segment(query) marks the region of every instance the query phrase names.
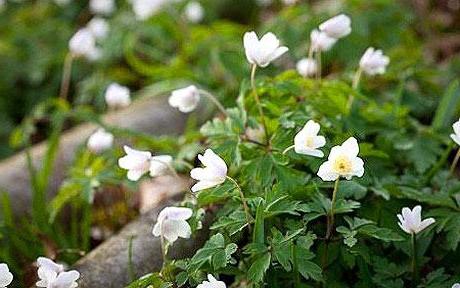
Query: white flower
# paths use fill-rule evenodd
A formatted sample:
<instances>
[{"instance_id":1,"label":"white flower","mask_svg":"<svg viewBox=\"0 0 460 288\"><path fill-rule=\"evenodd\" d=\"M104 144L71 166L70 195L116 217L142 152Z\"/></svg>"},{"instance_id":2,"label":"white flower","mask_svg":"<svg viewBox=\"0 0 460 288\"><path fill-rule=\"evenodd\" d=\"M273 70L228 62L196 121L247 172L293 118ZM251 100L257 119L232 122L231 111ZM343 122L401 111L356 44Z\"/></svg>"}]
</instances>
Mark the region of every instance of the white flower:
<instances>
[{"instance_id":1,"label":"white flower","mask_svg":"<svg viewBox=\"0 0 460 288\"><path fill-rule=\"evenodd\" d=\"M286 46L280 46L280 42L274 34L270 32L267 33L259 40L255 32L246 32L244 35L243 42L247 59L250 64L257 65L261 67L266 67L273 61L278 58L289 50Z\"/></svg>"},{"instance_id":2,"label":"white flower","mask_svg":"<svg viewBox=\"0 0 460 288\"><path fill-rule=\"evenodd\" d=\"M310 58L304 58L298 61L296 66L298 73L304 77L314 76L317 71L317 63L314 59Z\"/></svg>"},{"instance_id":3,"label":"white flower","mask_svg":"<svg viewBox=\"0 0 460 288\"><path fill-rule=\"evenodd\" d=\"M130 96L130 92L128 88L124 86L122 86L116 83L111 83L108 87L105 93L105 100L108 106L112 108L120 108L129 106L131 102Z\"/></svg>"},{"instance_id":4,"label":"white flower","mask_svg":"<svg viewBox=\"0 0 460 288\"><path fill-rule=\"evenodd\" d=\"M109 15L113 13L115 9L115 1L113 0L90 0L89 7L90 5L90 11L95 14L98 14Z\"/></svg>"},{"instance_id":5,"label":"white flower","mask_svg":"<svg viewBox=\"0 0 460 288\"><path fill-rule=\"evenodd\" d=\"M64 267L62 264L58 264L56 263L52 260L48 258L44 257L39 257L37 260L38 269L45 269L53 271L57 273L60 273L64 271Z\"/></svg>"},{"instance_id":6,"label":"white flower","mask_svg":"<svg viewBox=\"0 0 460 288\"><path fill-rule=\"evenodd\" d=\"M107 132L103 129L99 129L91 135L88 139L87 144L87 148L91 151L97 154L102 152L111 148L113 144L114 137L111 133Z\"/></svg>"},{"instance_id":7,"label":"white flower","mask_svg":"<svg viewBox=\"0 0 460 288\"><path fill-rule=\"evenodd\" d=\"M189 2L185 8L185 15L188 20L193 23L197 23L201 22L204 17L204 10L202 6L199 2L193 1Z\"/></svg>"},{"instance_id":8,"label":"white flower","mask_svg":"<svg viewBox=\"0 0 460 288\"><path fill-rule=\"evenodd\" d=\"M13 280L13 275L9 270L8 265L4 263L1 263L0 266L0 288L4 288L11 284L11 283Z\"/></svg>"},{"instance_id":9,"label":"white flower","mask_svg":"<svg viewBox=\"0 0 460 288\"><path fill-rule=\"evenodd\" d=\"M198 89L194 85L190 85L190 86L173 91L171 95L168 100L170 106L177 108L184 113L188 113L194 110L197 106L199 102L200 98L200 94Z\"/></svg>"},{"instance_id":10,"label":"white flower","mask_svg":"<svg viewBox=\"0 0 460 288\"><path fill-rule=\"evenodd\" d=\"M329 37L327 34L316 29L315 29L311 32L310 37L312 50L316 52L329 50L336 42L338 40L335 38Z\"/></svg>"},{"instance_id":11,"label":"white flower","mask_svg":"<svg viewBox=\"0 0 460 288\"><path fill-rule=\"evenodd\" d=\"M58 273L55 271L48 269L38 269L38 276L40 280L36 284L37 287L54 288L74 288L78 287L78 283L76 281L79 279L80 275L79 271L74 270L66 272L62 272Z\"/></svg>"},{"instance_id":12,"label":"white flower","mask_svg":"<svg viewBox=\"0 0 460 288\"><path fill-rule=\"evenodd\" d=\"M454 132L455 133L450 134L451 139L457 144L460 145L460 119L452 125Z\"/></svg>"},{"instance_id":13,"label":"white flower","mask_svg":"<svg viewBox=\"0 0 460 288\"><path fill-rule=\"evenodd\" d=\"M137 19L140 20L145 20L157 13L160 10L167 0L132 0L132 7Z\"/></svg>"},{"instance_id":14,"label":"white flower","mask_svg":"<svg viewBox=\"0 0 460 288\"><path fill-rule=\"evenodd\" d=\"M327 34L329 37L337 39L344 37L351 33L351 20L347 15L341 14L334 17L333 17L319 25L319 30Z\"/></svg>"},{"instance_id":15,"label":"white flower","mask_svg":"<svg viewBox=\"0 0 460 288\"><path fill-rule=\"evenodd\" d=\"M317 175L322 178L323 181L336 181L339 177L343 177L349 180L354 176L362 177L364 173L364 163L362 159L357 156L359 152L359 148L357 140L353 137L349 137L342 145L333 147L328 157L328 161L324 162L319 168Z\"/></svg>"},{"instance_id":16,"label":"white flower","mask_svg":"<svg viewBox=\"0 0 460 288\"><path fill-rule=\"evenodd\" d=\"M107 37L109 30L109 25L105 19L98 17L94 17L93 19L88 22L87 27L93 34L96 39L103 39Z\"/></svg>"},{"instance_id":17,"label":"white flower","mask_svg":"<svg viewBox=\"0 0 460 288\"><path fill-rule=\"evenodd\" d=\"M91 55L95 54L96 46L96 41L94 36L92 32L87 28L82 28L75 33L69 42L69 48L71 53L76 57L83 56L87 58L91 58Z\"/></svg>"},{"instance_id":18,"label":"white flower","mask_svg":"<svg viewBox=\"0 0 460 288\"><path fill-rule=\"evenodd\" d=\"M421 213L422 207L418 205L411 210L407 207L402 208L402 215L398 214L399 223L398 223L402 230L409 234L417 234L435 222L435 218L428 218L422 221L421 218Z\"/></svg>"},{"instance_id":19,"label":"white flower","mask_svg":"<svg viewBox=\"0 0 460 288\"><path fill-rule=\"evenodd\" d=\"M161 176L167 174L171 168L170 169L172 162L173 158L171 156L167 155L160 155L158 156L153 156L150 161L150 167L149 169L151 178L152 177Z\"/></svg>"},{"instance_id":20,"label":"white flower","mask_svg":"<svg viewBox=\"0 0 460 288\"><path fill-rule=\"evenodd\" d=\"M192 192L195 192L213 187L221 184L226 181L227 171L227 166L223 159L221 158L210 149L207 149L203 155L198 155L198 158L205 167L203 168L195 168L191 170L190 174L192 178L199 181L191 188Z\"/></svg>"},{"instance_id":21,"label":"white flower","mask_svg":"<svg viewBox=\"0 0 460 288\"><path fill-rule=\"evenodd\" d=\"M191 235L191 228L187 221L192 215L193 213L192 209L183 207L166 207L159 213L156 224L154 225L152 233L156 237L162 236L171 244L179 238L189 238Z\"/></svg>"},{"instance_id":22,"label":"white flower","mask_svg":"<svg viewBox=\"0 0 460 288\"><path fill-rule=\"evenodd\" d=\"M325 136L317 136L320 129L320 125L313 120L309 120L300 132L298 132L294 139L294 147L296 153L308 155L316 157L323 157L324 153L317 148L323 147L326 143Z\"/></svg>"},{"instance_id":23,"label":"white flower","mask_svg":"<svg viewBox=\"0 0 460 288\"><path fill-rule=\"evenodd\" d=\"M383 55L382 50L376 50L370 46L365 52L361 58L359 63L360 67L366 74L370 75L381 74L385 73L386 67L389 63L389 57Z\"/></svg>"},{"instance_id":24,"label":"white flower","mask_svg":"<svg viewBox=\"0 0 460 288\"><path fill-rule=\"evenodd\" d=\"M293 5L296 3L297 3L298 0L282 0L283 4L288 6Z\"/></svg>"},{"instance_id":25,"label":"white flower","mask_svg":"<svg viewBox=\"0 0 460 288\"><path fill-rule=\"evenodd\" d=\"M460 288L460 283L456 283L451 287L454 288Z\"/></svg>"},{"instance_id":26,"label":"white flower","mask_svg":"<svg viewBox=\"0 0 460 288\"><path fill-rule=\"evenodd\" d=\"M214 278L213 275L209 274L207 276L209 281L204 281L196 287L199 288L226 288L226 284L222 281L219 281Z\"/></svg>"},{"instance_id":27,"label":"white flower","mask_svg":"<svg viewBox=\"0 0 460 288\"><path fill-rule=\"evenodd\" d=\"M123 169L128 170L127 177L130 181L135 181L139 180L141 176L150 171L150 161L152 157L151 153L147 151L141 151L133 149L127 146L123 146L124 150L127 155L123 157L118 160L118 165Z\"/></svg>"}]
</instances>

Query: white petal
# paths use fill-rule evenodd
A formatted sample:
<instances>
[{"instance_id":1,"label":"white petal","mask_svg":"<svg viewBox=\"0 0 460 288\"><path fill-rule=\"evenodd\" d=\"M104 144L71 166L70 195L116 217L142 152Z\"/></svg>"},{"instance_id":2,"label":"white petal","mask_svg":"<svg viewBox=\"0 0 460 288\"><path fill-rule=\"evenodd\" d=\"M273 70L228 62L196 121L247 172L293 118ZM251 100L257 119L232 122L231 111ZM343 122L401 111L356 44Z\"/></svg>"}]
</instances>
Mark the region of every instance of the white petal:
<instances>
[{"instance_id":1,"label":"white petal","mask_svg":"<svg viewBox=\"0 0 460 288\"><path fill-rule=\"evenodd\" d=\"M418 229L417 233L424 230L426 228L432 224L435 223L435 219L433 218L428 218L422 221L421 222Z\"/></svg>"},{"instance_id":2,"label":"white petal","mask_svg":"<svg viewBox=\"0 0 460 288\"><path fill-rule=\"evenodd\" d=\"M155 223L155 224L153 228L152 233L155 237L157 237L161 236L161 224L162 223L159 222Z\"/></svg>"},{"instance_id":3,"label":"white petal","mask_svg":"<svg viewBox=\"0 0 460 288\"><path fill-rule=\"evenodd\" d=\"M289 48L284 46L277 48L271 55L270 57L270 61L274 61L275 60L284 54L288 51L289 51Z\"/></svg>"},{"instance_id":4,"label":"white petal","mask_svg":"<svg viewBox=\"0 0 460 288\"><path fill-rule=\"evenodd\" d=\"M309 120L305 125L303 129L308 135L316 135L318 134L320 130L320 126L318 123L313 120Z\"/></svg>"},{"instance_id":5,"label":"white petal","mask_svg":"<svg viewBox=\"0 0 460 288\"><path fill-rule=\"evenodd\" d=\"M185 221L181 220L164 220L162 228L163 236L167 239L169 243L172 243L176 241L179 237L182 238L189 238L191 235L191 228L189 224Z\"/></svg>"},{"instance_id":6,"label":"white petal","mask_svg":"<svg viewBox=\"0 0 460 288\"><path fill-rule=\"evenodd\" d=\"M185 220L189 219L192 215L193 214L193 210L189 208L185 207L166 207L161 211L159 215L159 219L164 218L176 220Z\"/></svg>"},{"instance_id":7,"label":"white petal","mask_svg":"<svg viewBox=\"0 0 460 288\"><path fill-rule=\"evenodd\" d=\"M256 64L255 61L255 51L257 51L259 46L259 41L257 36L255 32L246 32L243 38L243 42L247 59L250 64Z\"/></svg>"},{"instance_id":8,"label":"white petal","mask_svg":"<svg viewBox=\"0 0 460 288\"><path fill-rule=\"evenodd\" d=\"M460 145L460 138L459 136L455 134L451 134L450 136L453 141L457 144Z\"/></svg>"},{"instance_id":9,"label":"white petal","mask_svg":"<svg viewBox=\"0 0 460 288\"><path fill-rule=\"evenodd\" d=\"M147 171L140 170L134 169L130 170L128 170L127 177L130 181L138 181L142 176L142 175L146 173Z\"/></svg>"},{"instance_id":10,"label":"white petal","mask_svg":"<svg viewBox=\"0 0 460 288\"><path fill-rule=\"evenodd\" d=\"M214 169L218 170L220 176L226 176L227 172L227 166L224 160L221 158L210 149L207 149L203 155L198 155L198 159L202 162L204 166Z\"/></svg>"},{"instance_id":11,"label":"white petal","mask_svg":"<svg viewBox=\"0 0 460 288\"><path fill-rule=\"evenodd\" d=\"M326 161L320 166L318 171L317 174L323 181L334 181L339 178L339 174L338 174L333 171L332 170L330 161Z\"/></svg>"},{"instance_id":12,"label":"white petal","mask_svg":"<svg viewBox=\"0 0 460 288\"><path fill-rule=\"evenodd\" d=\"M208 181L199 181L193 186L192 186L191 190L192 192L196 192L210 188L220 185L220 184L224 182Z\"/></svg>"},{"instance_id":13,"label":"white petal","mask_svg":"<svg viewBox=\"0 0 460 288\"><path fill-rule=\"evenodd\" d=\"M71 270L73 271L64 272L60 273L57 277L54 284L58 288L69 288L74 287L74 282L78 280L80 276L79 272L75 270Z\"/></svg>"},{"instance_id":14,"label":"white petal","mask_svg":"<svg viewBox=\"0 0 460 288\"><path fill-rule=\"evenodd\" d=\"M357 141L354 137L350 137L341 145L342 147L347 153L350 157L356 157L359 153L359 146Z\"/></svg>"},{"instance_id":15,"label":"white petal","mask_svg":"<svg viewBox=\"0 0 460 288\"><path fill-rule=\"evenodd\" d=\"M353 173L353 174L358 177L362 177L364 174L364 163L362 159L358 157L357 157L353 159L352 167Z\"/></svg>"},{"instance_id":16,"label":"white petal","mask_svg":"<svg viewBox=\"0 0 460 288\"><path fill-rule=\"evenodd\" d=\"M38 267L42 267L56 272L59 273L64 271L64 266L56 263L50 259L45 257L40 257L37 259L37 263Z\"/></svg>"}]
</instances>

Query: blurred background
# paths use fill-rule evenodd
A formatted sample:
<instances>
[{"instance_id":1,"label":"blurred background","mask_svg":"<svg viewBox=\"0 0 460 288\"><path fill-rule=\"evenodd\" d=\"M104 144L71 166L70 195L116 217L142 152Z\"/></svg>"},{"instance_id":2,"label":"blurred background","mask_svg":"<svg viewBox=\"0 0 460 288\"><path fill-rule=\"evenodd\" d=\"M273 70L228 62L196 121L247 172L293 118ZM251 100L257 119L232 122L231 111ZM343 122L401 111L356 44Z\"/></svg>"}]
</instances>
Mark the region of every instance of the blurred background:
<instances>
[{"instance_id":1,"label":"blurred background","mask_svg":"<svg viewBox=\"0 0 460 288\"><path fill-rule=\"evenodd\" d=\"M99 113L105 111L104 92L109 83L116 82L127 86L133 91L166 81L181 80L198 83L214 91L228 103L234 98L241 79L247 75L248 69L242 48L242 35L247 30L256 30L259 34L271 30L290 48L289 55L277 64L285 69L294 68L296 61L305 56L310 31L327 17L344 12L352 17L353 34L344 41L340 41L326 57L327 66L324 74L329 75L341 70L352 71L366 47L370 45L382 49L391 58L390 73L385 75L388 81L409 80L416 73L423 73L424 88L403 91L403 101L415 101L414 112L422 115L436 105L447 84L460 74L460 0L408 0L404 1L380 0L371 1L359 0L314 1L238 0L168 1L173 3L157 9L148 17L136 16L135 5L142 5L141 0L116 1L109 11L104 11L105 0L99 0L99 5L80 0L0 0L0 158L5 158L23 146L24 130L13 133L18 125L33 114L32 125L26 130L34 143L47 138L49 121L44 115L43 106L37 112L37 106L58 96L64 60L68 52L68 41L78 29L87 25L93 17L103 18L108 26L108 34L96 41L101 52L98 59L75 61L72 69L69 101L70 105L85 105ZM268 68L262 72L269 74L280 68ZM70 127L76 123L66 123Z\"/></svg>"}]
</instances>

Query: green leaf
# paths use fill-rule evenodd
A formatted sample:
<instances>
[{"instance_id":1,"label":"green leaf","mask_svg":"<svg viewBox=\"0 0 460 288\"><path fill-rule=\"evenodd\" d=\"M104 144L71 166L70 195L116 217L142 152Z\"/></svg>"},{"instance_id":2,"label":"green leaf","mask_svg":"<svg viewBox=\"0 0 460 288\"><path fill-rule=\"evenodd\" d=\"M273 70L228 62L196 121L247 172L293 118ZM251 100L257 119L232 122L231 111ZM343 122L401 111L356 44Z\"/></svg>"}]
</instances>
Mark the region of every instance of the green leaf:
<instances>
[{"instance_id":1,"label":"green leaf","mask_svg":"<svg viewBox=\"0 0 460 288\"><path fill-rule=\"evenodd\" d=\"M258 256L251 266L250 267L247 275L249 280L255 283L259 283L263 281L264 276L270 265L271 258L271 254L269 253L265 253L263 254Z\"/></svg>"},{"instance_id":2,"label":"green leaf","mask_svg":"<svg viewBox=\"0 0 460 288\"><path fill-rule=\"evenodd\" d=\"M455 115L458 110L460 102L460 84L458 80L455 80L449 85L444 93L437 109L434 116L431 126L433 129L438 130L449 127L452 123L454 119Z\"/></svg>"}]
</instances>

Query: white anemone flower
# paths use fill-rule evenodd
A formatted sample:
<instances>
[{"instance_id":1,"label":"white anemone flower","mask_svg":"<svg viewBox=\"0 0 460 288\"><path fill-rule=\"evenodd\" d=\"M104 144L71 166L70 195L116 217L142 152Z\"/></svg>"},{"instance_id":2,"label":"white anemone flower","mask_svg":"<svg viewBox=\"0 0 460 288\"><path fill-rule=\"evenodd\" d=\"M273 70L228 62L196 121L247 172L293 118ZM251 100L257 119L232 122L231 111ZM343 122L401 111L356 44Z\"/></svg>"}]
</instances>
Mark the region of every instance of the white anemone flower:
<instances>
[{"instance_id":1,"label":"white anemone flower","mask_svg":"<svg viewBox=\"0 0 460 288\"><path fill-rule=\"evenodd\" d=\"M69 42L69 49L74 57L85 57L90 60L94 59L94 56L97 52L96 41L95 37L91 31L87 28L82 28L75 33L72 37Z\"/></svg>"},{"instance_id":2,"label":"white anemone flower","mask_svg":"<svg viewBox=\"0 0 460 288\"><path fill-rule=\"evenodd\" d=\"M48 269L38 269L38 276L40 280L36 284L37 287L52 288L74 288L78 287L78 283L76 281L80 278L80 274L78 271L74 270L66 272L62 272L58 273L55 271Z\"/></svg>"},{"instance_id":3,"label":"white anemone flower","mask_svg":"<svg viewBox=\"0 0 460 288\"><path fill-rule=\"evenodd\" d=\"M190 175L194 179L199 181L191 188L192 192L196 192L213 187L221 184L225 182L227 175L227 171L228 169L225 161L216 154L210 149L207 149L203 155L198 155L198 158L205 167L203 168L195 168L191 170Z\"/></svg>"},{"instance_id":4,"label":"white anemone flower","mask_svg":"<svg viewBox=\"0 0 460 288\"><path fill-rule=\"evenodd\" d=\"M115 1L113 0L90 0L89 7L90 7L90 11L95 14L109 15L113 13L115 9Z\"/></svg>"},{"instance_id":5,"label":"white anemone flower","mask_svg":"<svg viewBox=\"0 0 460 288\"><path fill-rule=\"evenodd\" d=\"M244 35L243 42L247 59L250 64L259 66L260 67L265 67L288 51L289 49L284 46L280 46L280 42L274 34L270 32L267 33L259 40L255 32L246 32Z\"/></svg>"},{"instance_id":6,"label":"white anemone flower","mask_svg":"<svg viewBox=\"0 0 460 288\"><path fill-rule=\"evenodd\" d=\"M453 284L452 288L460 288L460 283L456 283L454 284Z\"/></svg>"},{"instance_id":7,"label":"white anemone flower","mask_svg":"<svg viewBox=\"0 0 460 288\"><path fill-rule=\"evenodd\" d=\"M390 63L389 57L385 56L381 50L375 50L372 46L365 51L365 52L361 58L359 64L360 68L367 74L371 76L373 75L386 73L386 66Z\"/></svg>"},{"instance_id":8,"label":"white anemone flower","mask_svg":"<svg viewBox=\"0 0 460 288\"><path fill-rule=\"evenodd\" d=\"M457 144L460 145L460 119L452 125L454 133L452 134L450 134L451 139Z\"/></svg>"},{"instance_id":9,"label":"white anemone flower","mask_svg":"<svg viewBox=\"0 0 460 288\"><path fill-rule=\"evenodd\" d=\"M204 281L196 287L199 288L226 288L226 284L222 281L217 281L219 280L215 279L213 275L209 274L207 275L208 281Z\"/></svg>"},{"instance_id":10,"label":"white anemone flower","mask_svg":"<svg viewBox=\"0 0 460 288\"><path fill-rule=\"evenodd\" d=\"M0 265L0 288L5 288L12 283L13 279L13 275L9 270L8 264L2 263Z\"/></svg>"},{"instance_id":11,"label":"white anemone flower","mask_svg":"<svg viewBox=\"0 0 460 288\"><path fill-rule=\"evenodd\" d=\"M170 106L175 107L173 108L178 108L180 112L187 113L192 112L197 106L199 102L200 98L200 94L198 89L195 85L190 85L190 86L173 91L171 95L168 100Z\"/></svg>"},{"instance_id":12,"label":"white anemone flower","mask_svg":"<svg viewBox=\"0 0 460 288\"><path fill-rule=\"evenodd\" d=\"M165 175L169 173L170 171L173 158L169 155L159 155L157 156L153 156L150 161L150 169L149 167L150 175L151 177L155 177Z\"/></svg>"},{"instance_id":13,"label":"white anemone flower","mask_svg":"<svg viewBox=\"0 0 460 288\"><path fill-rule=\"evenodd\" d=\"M298 132L294 139L294 148L296 153L301 154L308 155L316 157L323 157L324 153L317 148L323 147L326 143L325 136L318 136L319 131L321 126L313 120L309 120L302 129L302 130Z\"/></svg>"},{"instance_id":14,"label":"white anemone flower","mask_svg":"<svg viewBox=\"0 0 460 288\"><path fill-rule=\"evenodd\" d=\"M317 52L324 51L322 52L327 51L336 43L337 39L329 36L324 32L322 32L316 29L313 29L310 35L311 45L311 47L312 51Z\"/></svg>"},{"instance_id":15,"label":"white anemone flower","mask_svg":"<svg viewBox=\"0 0 460 288\"><path fill-rule=\"evenodd\" d=\"M136 181L140 179L145 173L149 172L150 168L150 161L152 157L151 153L147 151L141 151L133 149L128 146L123 146L126 155L118 160L118 165L123 169L128 169L127 178L132 181Z\"/></svg>"},{"instance_id":16,"label":"white anemone flower","mask_svg":"<svg viewBox=\"0 0 460 288\"><path fill-rule=\"evenodd\" d=\"M91 135L88 139L87 144L87 148L92 152L98 154L111 148L113 144L114 136L110 133L101 128L102 129L99 129Z\"/></svg>"},{"instance_id":17,"label":"white anemone flower","mask_svg":"<svg viewBox=\"0 0 460 288\"><path fill-rule=\"evenodd\" d=\"M142 21L146 20L155 14L158 13L162 6L166 4L167 0L133 0L131 1L132 5L132 8L135 14L137 19Z\"/></svg>"},{"instance_id":18,"label":"white anemone flower","mask_svg":"<svg viewBox=\"0 0 460 288\"><path fill-rule=\"evenodd\" d=\"M108 22L104 19L99 17L95 17L89 21L86 27L91 31L96 39L103 39L107 37L109 30L109 26Z\"/></svg>"},{"instance_id":19,"label":"white anemone flower","mask_svg":"<svg viewBox=\"0 0 460 288\"><path fill-rule=\"evenodd\" d=\"M309 58L304 58L300 60L299 60L296 65L296 68L299 74L304 77L309 77L315 75L317 71L317 63L315 59Z\"/></svg>"},{"instance_id":20,"label":"white anemone flower","mask_svg":"<svg viewBox=\"0 0 460 288\"><path fill-rule=\"evenodd\" d=\"M183 207L166 207L159 213L156 224L154 225L152 233L155 237L163 237L171 244L175 242L179 238L190 238L191 234L191 228L187 221L192 215L193 213L192 209Z\"/></svg>"},{"instance_id":21,"label":"white anemone flower","mask_svg":"<svg viewBox=\"0 0 460 288\"><path fill-rule=\"evenodd\" d=\"M131 102L130 93L129 88L123 86L116 83L111 83L106 90L105 95L105 100L107 105L111 108L121 108L129 106Z\"/></svg>"},{"instance_id":22,"label":"white anemone flower","mask_svg":"<svg viewBox=\"0 0 460 288\"><path fill-rule=\"evenodd\" d=\"M329 37L337 39L342 38L346 36L351 33L351 18L344 14L341 14L331 18L319 25L319 30L327 34Z\"/></svg>"},{"instance_id":23,"label":"white anemone flower","mask_svg":"<svg viewBox=\"0 0 460 288\"><path fill-rule=\"evenodd\" d=\"M198 23L202 21L204 17L204 9L203 7L199 2L195 1L190 1L185 8L185 15L188 20L193 23Z\"/></svg>"},{"instance_id":24,"label":"white anemone flower","mask_svg":"<svg viewBox=\"0 0 460 288\"><path fill-rule=\"evenodd\" d=\"M350 137L341 145L333 147L328 157L328 160L321 165L317 174L324 181L336 181L339 177L343 177L349 180L354 176L362 177L364 173L364 163L362 159L357 156L359 152L359 146L357 141L354 137Z\"/></svg>"},{"instance_id":25,"label":"white anemone flower","mask_svg":"<svg viewBox=\"0 0 460 288\"><path fill-rule=\"evenodd\" d=\"M65 270L63 265L55 263L54 261L48 258L44 257L39 257L37 260L37 265L39 270L41 269L45 269L49 270L54 271L57 273L60 273L64 271Z\"/></svg>"},{"instance_id":26,"label":"white anemone flower","mask_svg":"<svg viewBox=\"0 0 460 288\"><path fill-rule=\"evenodd\" d=\"M402 230L409 234L417 234L435 222L435 218L428 218L422 221L421 218L421 212L422 208L419 204L411 210L407 207L402 208L402 214L398 214L397 216L399 220L399 225Z\"/></svg>"}]
</instances>

